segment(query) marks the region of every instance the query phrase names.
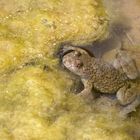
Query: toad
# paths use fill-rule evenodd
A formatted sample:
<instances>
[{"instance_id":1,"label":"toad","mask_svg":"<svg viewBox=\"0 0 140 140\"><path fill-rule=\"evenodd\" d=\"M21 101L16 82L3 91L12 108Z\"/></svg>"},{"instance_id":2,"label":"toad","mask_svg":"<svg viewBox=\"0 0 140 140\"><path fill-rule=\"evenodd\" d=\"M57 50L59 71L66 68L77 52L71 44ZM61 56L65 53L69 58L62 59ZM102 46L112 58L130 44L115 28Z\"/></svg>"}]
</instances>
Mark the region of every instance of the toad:
<instances>
[{"instance_id":1,"label":"toad","mask_svg":"<svg viewBox=\"0 0 140 140\"><path fill-rule=\"evenodd\" d=\"M121 105L127 105L133 102L137 98L138 94L136 88L136 82L139 75L139 73L135 64L134 60L128 55L126 51L122 50L119 50L116 56L116 59L113 64L108 63L103 60L103 59L90 56L88 52L81 48L76 47L69 45L65 45L63 49L64 54L62 60L63 65L69 70L73 73L79 76L80 76L82 83L83 81L84 89L77 95L85 98L92 95L92 89L95 89L100 92L103 93L111 94L116 93L117 100L118 100Z\"/></svg>"}]
</instances>

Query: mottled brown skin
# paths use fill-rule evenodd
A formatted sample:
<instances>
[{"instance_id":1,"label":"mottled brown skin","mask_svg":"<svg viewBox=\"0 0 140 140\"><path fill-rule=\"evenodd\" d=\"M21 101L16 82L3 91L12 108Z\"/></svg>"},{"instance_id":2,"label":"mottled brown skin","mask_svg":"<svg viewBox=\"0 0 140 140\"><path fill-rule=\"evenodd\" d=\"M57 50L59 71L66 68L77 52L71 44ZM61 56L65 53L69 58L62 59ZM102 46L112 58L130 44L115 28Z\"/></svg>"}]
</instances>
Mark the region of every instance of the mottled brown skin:
<instances>
[{"instance_id":1,"label":"mottled brown skin","mask_svg":"<svg viewBox=\"0 0 140 140\"><path fill-rule=\"evenodd\" d=\"M65 46L64 49L65 52L68 52L63 57L63 63L65 67L75 74L80 76L85 88L84 89L79 95L85 97L92 94L91 93L92 88L93 88L101 92L102 93L107 93L111 94L113 93L117 93L117 97L120 103L120 104L125 105L131 103L136 97L136 93L133 93L135 87L132 81L127 77L126 73L122 72L114 67L114 66L105 62L101 59L95 58L96 57L91 57L86 51L80 48L76 48L71 46ZM69 52L67 51L71 50L71 52Z\"/></svg>"},{"instance_id":2,"label":"mottled brown skin","mask_svg":"<svg viewBox=\"0 0 140 140\"><path fill-rule=\"evenodd\" d=\"M82 54L81 56L76 56L74 51L72 52L71 52L65 56L64 56L63 60L63 64L66 65L67 68L69 68L69 70L73 72L81 77L81 79L85 79L90 80L93 84L94 88L98 90L103 93L113 93L117 91L118 89L126 84L126 82L128 79L125 75L121 73L117 70L111 65L107 64L100 59L95 58L90 56L86 54ZM75 63L75 66L73 71L71 64L70 66L70 61L74 61L72 62ZM76 67L76 62L77 64L79 59L81 63L82 62L79 66ZM68 66L69 64L69 67Z\"/></svg>"}]
</instances>

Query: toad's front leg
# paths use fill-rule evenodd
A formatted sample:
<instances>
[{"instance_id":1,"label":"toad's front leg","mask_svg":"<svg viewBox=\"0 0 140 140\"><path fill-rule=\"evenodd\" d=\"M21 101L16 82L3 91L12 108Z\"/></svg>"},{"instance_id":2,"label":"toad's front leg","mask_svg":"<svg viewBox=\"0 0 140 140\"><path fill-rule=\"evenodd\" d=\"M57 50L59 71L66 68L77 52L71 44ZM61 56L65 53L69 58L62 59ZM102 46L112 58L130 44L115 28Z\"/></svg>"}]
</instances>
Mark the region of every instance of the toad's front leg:
<instances>
[{"instance_id":1,"label":"toad's front leg","mask_svg":"<svg viewBox=\"0 0 140 140\"><path fill-rule=\"evenodd\" d=\"M84 86L84 90L83 90L77 95L85 99L90 99L90 100L94 99L94 97L92 93L92 91L93 85L91 81L89 80L82 79L83 84Z\"/></svg>"}]
</instances>

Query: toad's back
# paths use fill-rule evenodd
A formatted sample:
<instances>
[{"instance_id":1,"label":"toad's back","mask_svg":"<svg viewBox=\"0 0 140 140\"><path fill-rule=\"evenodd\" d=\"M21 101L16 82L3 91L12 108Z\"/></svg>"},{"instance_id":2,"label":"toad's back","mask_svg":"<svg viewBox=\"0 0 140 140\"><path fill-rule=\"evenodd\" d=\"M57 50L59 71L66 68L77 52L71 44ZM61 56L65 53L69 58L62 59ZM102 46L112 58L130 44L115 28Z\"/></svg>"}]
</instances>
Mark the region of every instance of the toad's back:
<instances>
[{"instance_id":1,"label":"toad's back","mask_svg":"<svg viewBox=\"0 0 140 140\"><path fill-rule=\"evenodd\" d=\"M94 88L100 91L100 92L107 93L115 93L118 89L126 84L127 84L128 80L127 76L123 73L122 74L119 70L115 69L112 65L106 63L100 59L94 59L94 57L91 61L90 66L90 76L92 83L93 81Z\"/></svg>"}]
</instances>

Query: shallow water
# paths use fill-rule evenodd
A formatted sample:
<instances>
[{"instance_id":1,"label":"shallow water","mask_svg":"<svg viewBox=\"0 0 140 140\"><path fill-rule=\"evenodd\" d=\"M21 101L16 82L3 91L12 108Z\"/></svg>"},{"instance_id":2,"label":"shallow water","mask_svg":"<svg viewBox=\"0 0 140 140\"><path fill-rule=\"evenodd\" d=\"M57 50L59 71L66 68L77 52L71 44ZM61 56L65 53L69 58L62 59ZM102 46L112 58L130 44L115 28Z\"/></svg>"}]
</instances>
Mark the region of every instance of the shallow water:
<instances>
[{"instance_id":1,"label":"shallow water","mask_svg":"<svg viewBox=\"0 0 140 140\"><path fill-rule=\"evenodd\" d=\"M138 46L140 45L140 14L139 16L140 10L140 1L138 0L117 0L119 1L111 0L104 0L104 2L108 10L107 10L109 14L110 18L110 34L109 38L108 38L102 42L99 42L93 43L94 47L93 50L94 48L93 52L95 52L95 55L99 56L99 57L103 55L104 53L109 51L115 48L120 47L122 42L123 42L123 47L127 48L129 50L135 51L135 48L138 47L137 49L136 52L139 51L140 51L140 49Z\"/></svg>"}]
</instances>

